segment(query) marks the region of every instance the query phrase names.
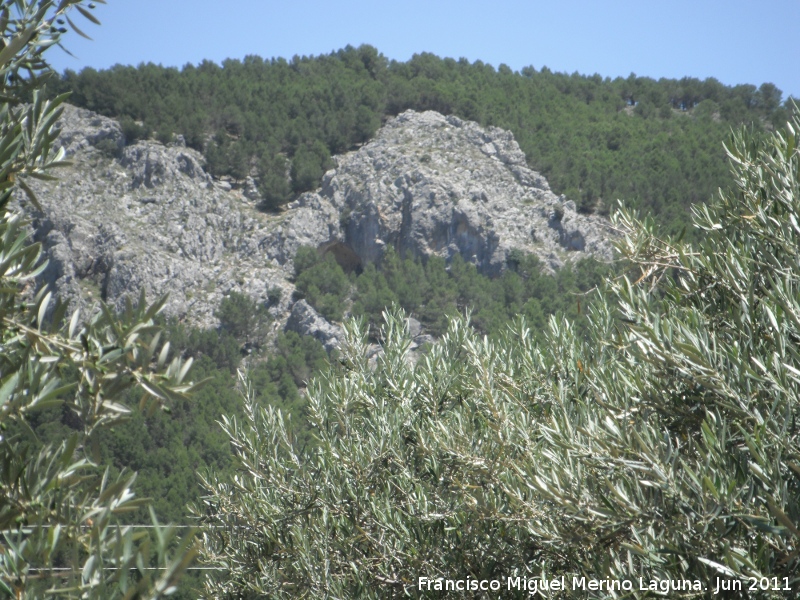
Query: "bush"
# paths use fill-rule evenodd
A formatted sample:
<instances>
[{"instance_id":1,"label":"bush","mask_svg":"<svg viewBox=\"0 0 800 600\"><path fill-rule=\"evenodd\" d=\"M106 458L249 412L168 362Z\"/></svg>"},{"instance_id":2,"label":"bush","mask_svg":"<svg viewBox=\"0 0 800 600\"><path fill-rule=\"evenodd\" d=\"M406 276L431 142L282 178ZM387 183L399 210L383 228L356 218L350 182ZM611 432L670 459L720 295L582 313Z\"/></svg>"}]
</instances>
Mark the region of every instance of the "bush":
<instances>
[{"instance_id":1,"label":"bush","mask_svg":"<svg viewBox=\"0 0 800 600\"><path fill-rule=\"evenodd\" d=\"M321 256L312 248L299 248L295 259L296 283L296 289L300 296L306 299L322 316L331 321L340 321L344 315L345 304L350 292L350 281L331 253Z\"/></svg>"},{"instance_id":2,"label":"bush","mask_svg":"<svg viewBox=\"0 0 800 600\"><path fill-rule=\"evenodd\" d=\"M89 11L95 5L79 0L3 0L1 9L0 104L0 215L0 519L0 594L20 600L47 597L94 599L146 597L155 599L169 595L194 555L187 538L178 540L174 529L161 527L153 516L153 540L144 542L131 528L121 526L120 516L145 504L135 499L131 490L136 474L104 471L96 466L96 442L104 429L127 420L132 412L123 402L126 391L135 391L141 407L150 413L168 402L183 401L192 387L181 383L191 365L178 359L168 362L169 345L162 344L154 319L166 299L148 306L142 293L135 307L130 301L120 315L101 303L85 321L77 312L64 324L65 306L53 307L52 294L46 288L36 291L37 277L45 267L40 244L30 243L30 226L11 205L13 191L24 192L37 210L42 210L28 181L51 177L50 171L62 161L64 151L51 152L57 133L53 128L63 109L64 95L47 102L44 82L50 74L41 52L60 41L63 30L53 25L64 20L76 29L68 15L73 9L95 22ZM68 431L55 444L43 445L30 426L48 411L60 413Z\"/></svg>"},{"instance_id":3,"label":"bush","mask_svg":"<svg viewBox=\"0 0 800 600\"><path fill-rule=\"evenodd\" d=\"M102 153L106 156L110 158L118 158L121 153L121 149L116 142L110 139L104 139L95 144L96 149Z\"/></svg>"},{"instance_id":4,"label":"bush","mask_svg":"<svg viewBox=\"0 0 800 600\"><path fill-rule=\"evenodd\" d=\"M254 344L259 345L262 339L266 334L266 327L270 320L266 306L259 304L247 295L232 290L221 302L215 314L220 321L220 328L245 344Z\"/></svg>"},{"instance_id":5,"label":"bush","mask_svg":"<svg viewBox=\"0 0 800 600\"><path fill-rule=\"evenodd\" d=\"M214 363L216 367L234 373L239 368L242 358L242 342L225 330L205 330L195 329L187 330L174 324L170 330L170 340L174 347L181 350L185 356L197 359L206 356Z\"/></svg>"},{"instance_id":6,"label":"bush","mask_svg":"<svg viewBox=\"0 0 800 600\"><path fill-rule=\"evenodd\" d=\"M146 140L149 136L150 133L147 127L139 124L130 117L125 116L120 118L119 121L125 140L126 145L130 145L140 140Z\"/></svg>"},{"instance_id":7,"label":"bush","mask_svg":"<svg viewBox=\"0 0 800 600\"><path fill-rule=\"evenodd\" d=\"M323 175L332 165L330 154L323 142L317 141L313 143L301 145L293 155L291 168L292 188L295 193L301 193L319 187Z\"/></svg>"},{"instance_id":8,"label":"bush","mask_svg":"<svg viewBox=\"0 0 800 600\"><path fill-rule=\"evenodd\" d=\"M264 210L276 210L290 199L292 193L290 181L287 176L287 160L279 154L265 153L258 163L259 192L263 199L260 207Z\"/></svg>"}]
</instances>

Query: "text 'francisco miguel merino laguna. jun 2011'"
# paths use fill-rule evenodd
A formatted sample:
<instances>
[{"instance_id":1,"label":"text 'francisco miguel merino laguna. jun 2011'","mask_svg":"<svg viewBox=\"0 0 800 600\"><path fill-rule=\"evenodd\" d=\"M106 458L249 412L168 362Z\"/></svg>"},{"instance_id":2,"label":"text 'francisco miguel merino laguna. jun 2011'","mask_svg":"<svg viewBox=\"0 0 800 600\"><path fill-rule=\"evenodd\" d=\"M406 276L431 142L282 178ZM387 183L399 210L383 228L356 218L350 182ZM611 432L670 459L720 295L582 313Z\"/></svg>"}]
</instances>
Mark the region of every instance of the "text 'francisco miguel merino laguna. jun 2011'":
<instances>
[{"instance_id":1,"label":"text 'francisco miguel merino laguna. jun 2011'","mask_svg":"<svg viewBox=\"0 0 800 600\"><path fill-rule=\"evenodd\" d=\"M788 578L766 577L742 580L717 577L713 580L705 582L697 579L651 579L647 578L629 579L598 579L582 576L562 577L546 578L507 577L500 579L454 579L419 577L417 583L417 591L478 591L499 592L503 590L510 591L526 591L533 595L540 592L569 590L576 591L649 591L661 593L676 592L704 592L709 591L714 595L729 591L791 591Z\"/></svg>"}]
</instances>

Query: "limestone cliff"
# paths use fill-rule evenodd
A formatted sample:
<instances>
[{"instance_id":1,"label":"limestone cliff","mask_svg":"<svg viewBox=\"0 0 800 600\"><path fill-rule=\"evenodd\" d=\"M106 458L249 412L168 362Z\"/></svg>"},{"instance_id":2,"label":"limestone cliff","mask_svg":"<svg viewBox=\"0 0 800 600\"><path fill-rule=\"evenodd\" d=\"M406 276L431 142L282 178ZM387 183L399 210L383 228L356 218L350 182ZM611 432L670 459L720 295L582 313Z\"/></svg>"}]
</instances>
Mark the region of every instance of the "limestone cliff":
<instances>
[{"instance_id":1,"label":"limestone cliff","mask_svg":"<svg viewBox=\"0 0 800 600\"><path fill-rule=\"evenodd\" d=\"M503 271L509 251L516 249L537 254L551 269L588 254L606 259L611 257L610 232L605 219L577 214L574 202L555 195L544 178L526 166L525 157L510 132L496 128L483 129L475 123L431 112L417 113L410 110L389 121L377 134L376 138L356 151L336 158L337 167L325 174L320 191L304 194L290 206L282 223L266 243L267 254L282 264L288 263L299 245L345 244L364 262L379 262L386 243L419 258L435 254L449 259L457 253L477 265L483 273L493 275Z\"/></svg>"},{"instance_id":2,"label":"limestone cliff","mask_svg":"<svg viewBox=\"0 0 800 600\"><path fill-rule=\"evenodd\" d=\"M89 296L100 296L113 304L120 304L124 296L144 286L150 299L168 292L167 313L203 326L215 325L213 313L225 294L234 289L265 301L270 287L286 288L279 312L287 311L292 289L283 270L265 259L263 243L274 220L259 212L241 194L227 192L203 170L203 156L179 144L166 145L146 140L126 147L117 122L74 107L67 107L61 120L61 141L74 165L60 170L56 183L38 183L36 187L45 214L33 214L37 240L42 241L51 262L43 277L66 299L78 305Z\"/></svg>"},{"instance_id":3,"label":"limestone cliff","mask_svg":"<svg viewBox=\"0 0 800 600\"><path fill-rule=\"evenodd\" d=\"M509 132L434 113L408 111L389 121L374 139L357 150L335 158L336 168L325 174L319 191L303 194L279 215L267 215L255 208L252 180L238 190L212 179L204 170L202 155L178 142L168 145L146 140L127 146L117 122L68 105L60 122L60 140L74 164L61 170L57 183L38 182L36 187L44 212L32 212L36 238L44 244L50 263L42 278L75 306L97 295L115 305L144 286L150 298L167 292L170 296L167 312L201 326L214 326L214 311L225 294L235 289L265 303L270 289L281 288L281 300L270 309L282 323L292 312L292 260L299 245L311 245L334 254L346 267L380 260L387 243L418 258L436 254L449 259L459 253L489 275L501 272L512 249L536 253L553 269L587 254L611 258L608 223L599 217L577 214L574 203L552 193L544 177L526 167L525 157ZM336 329L328 329L305 303L295 310L289 327L303 330L318 327L331 347Z\"/></svg>"}]
</instances>

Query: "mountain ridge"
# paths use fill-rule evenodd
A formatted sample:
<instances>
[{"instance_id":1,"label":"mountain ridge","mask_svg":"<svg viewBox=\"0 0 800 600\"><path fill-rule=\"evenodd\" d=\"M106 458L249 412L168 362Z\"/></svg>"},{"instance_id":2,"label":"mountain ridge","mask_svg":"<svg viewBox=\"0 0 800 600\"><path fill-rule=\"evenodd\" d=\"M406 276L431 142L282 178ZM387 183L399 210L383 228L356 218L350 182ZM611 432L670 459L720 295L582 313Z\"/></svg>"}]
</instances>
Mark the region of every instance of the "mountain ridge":
<instances>
[{"instance_id":1,"label":"mountain ridge","mask_svg":"<svg viewBox=\"0 0 800 600\"><path fill-rule=\"evenodd\" d=\"M41 279L76 309L99 296L117 307L144 286L149 298L170 294L165 313L201 327L217 326L215 311L224 296L237 291L269 306L273 316L283 326L295 305L293 257L301 245L349 256L357 263L379 262L386 244L422 260L434 255L450 260L458 253L489 276L501 273L512 250L537 254L551 270L585 256L611 258L610 229L602 217L578 214L573 201L554 195L543 177L527 167L524 155L510 132L435 113L407 111L387 122L374 138L360 148L335 158L336 167L326 173L317 191L303 193L279 214L262 213L246 189L234 189L204 172L204 156L183 144L179 136L171 145L144 139L128 146L119 122L69 105L59 121L59 142L73 161L57 182L35 182L44 213L32 212L36 240L41 241L50 262Z\"/></svg>"}]
</instances>

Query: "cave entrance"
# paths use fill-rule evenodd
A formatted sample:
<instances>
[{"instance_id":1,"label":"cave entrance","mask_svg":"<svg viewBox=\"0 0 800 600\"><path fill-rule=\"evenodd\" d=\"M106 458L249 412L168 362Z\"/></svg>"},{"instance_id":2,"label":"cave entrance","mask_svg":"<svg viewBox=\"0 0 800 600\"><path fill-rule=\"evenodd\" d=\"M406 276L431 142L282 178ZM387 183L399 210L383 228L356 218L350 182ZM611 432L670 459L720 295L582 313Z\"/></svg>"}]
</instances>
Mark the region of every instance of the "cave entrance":
<instances>
[{"instance_id":1,"label":"cave entrance","mask_svg":"<svg viewBox=\"0 0 800 600\"><path fill-rule=\"evenodd\" d=\"M333 241L322 244L317 251L323 256L331 254L343 270L349 274L354 272L359 275L363 269L363 264L361 259L355 251L350 246L343 242L339 241Z\"/></svg>"}]
</instances>

